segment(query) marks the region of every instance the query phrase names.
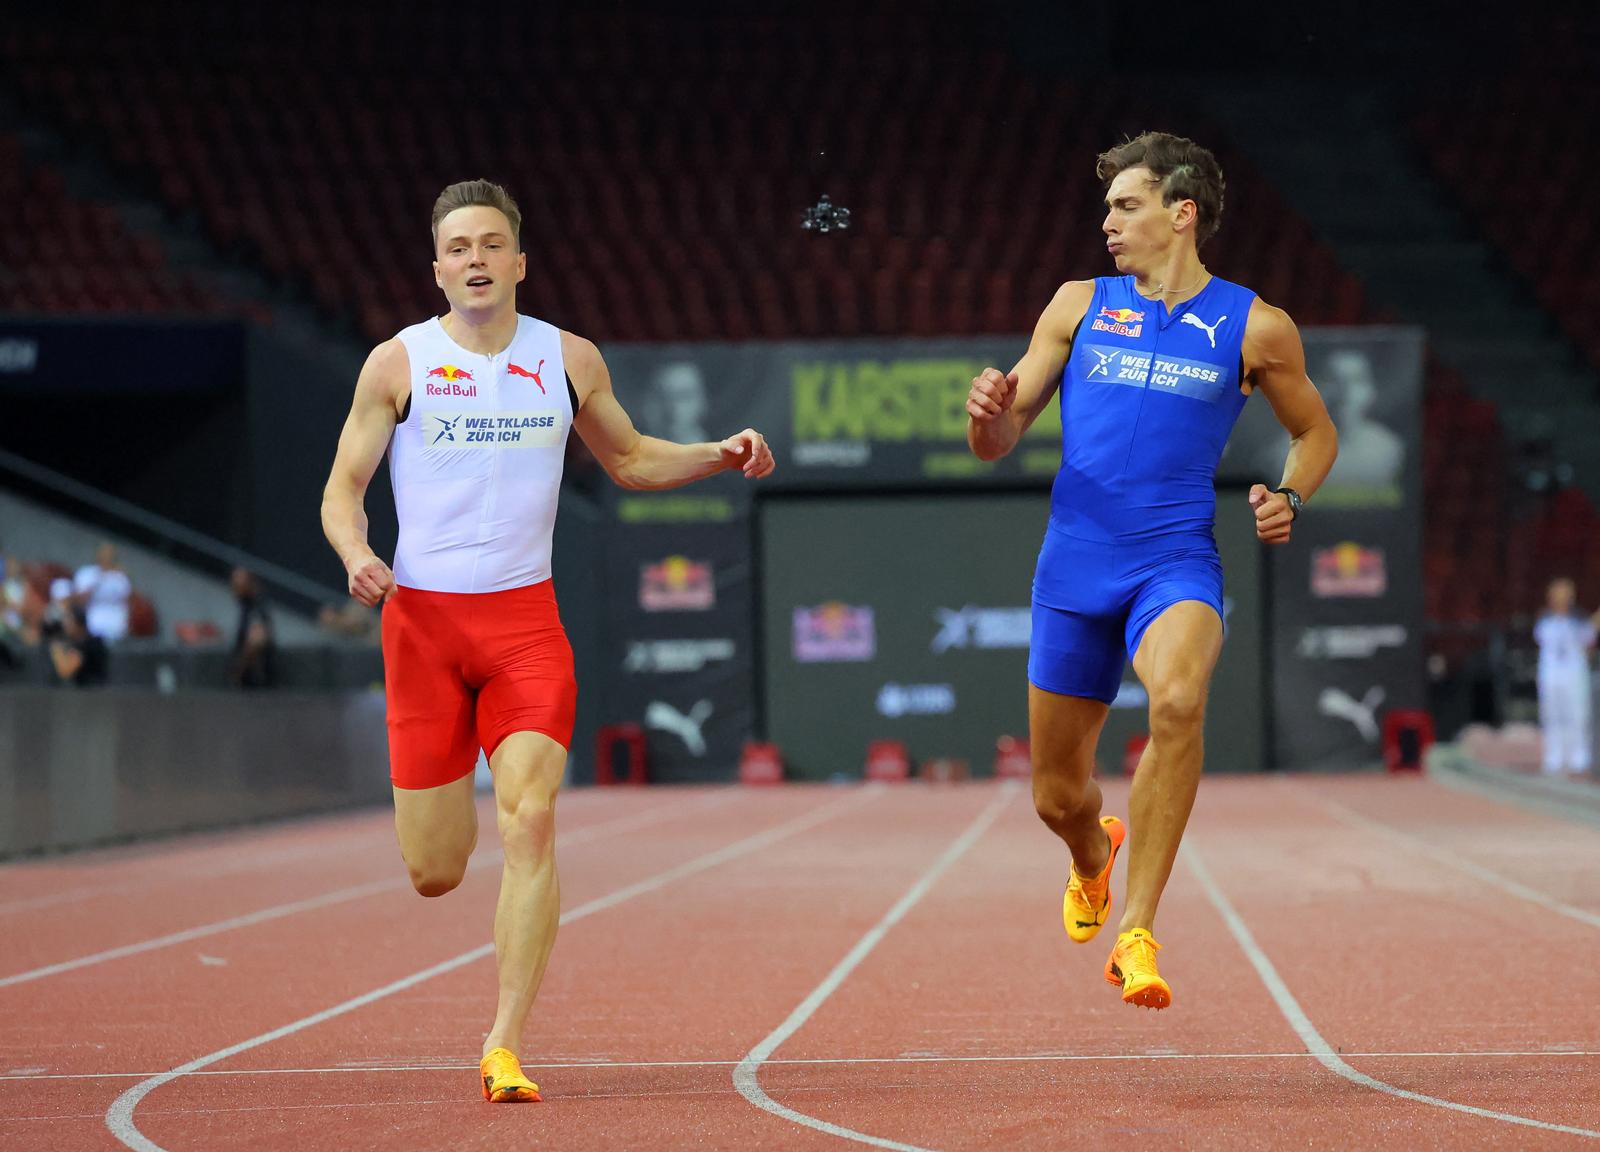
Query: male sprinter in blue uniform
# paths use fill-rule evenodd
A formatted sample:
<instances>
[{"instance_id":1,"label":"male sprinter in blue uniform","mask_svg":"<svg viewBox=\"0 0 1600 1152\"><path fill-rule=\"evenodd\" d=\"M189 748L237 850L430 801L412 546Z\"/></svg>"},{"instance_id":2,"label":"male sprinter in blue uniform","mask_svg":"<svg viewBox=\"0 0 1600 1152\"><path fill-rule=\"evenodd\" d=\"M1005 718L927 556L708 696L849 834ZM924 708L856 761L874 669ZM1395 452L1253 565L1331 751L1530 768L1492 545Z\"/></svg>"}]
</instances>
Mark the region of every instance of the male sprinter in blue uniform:
<instances>
[{"instance_id":1,"label":"male sprinter in blue uniform","mask_svg":"<svg viewBox=\"0 0 1600 1152\"><path fill-rule=\"evenodd\" d=\"M1260 390L1293 440L1279 487L1255 484L1247 498L1261 541L1286 543L1296 516L1332 469L1338 438L1321 397L1308 378L1297 328L1286 313L1205 270L1197 250L1218 228L1223 200L1223 176L1212 153L1185 139L1149 132L1100 156L1096 173L1108 184L1103 230L1120 276L1064 284L1039 319L1028 350L1008 375L990 367L974 380L967 401L969 446L988 461L1010 452L1059 386L1064 445L1033 589L1029 714L1035 806L1042 820L1067 843L1072 859L1063 909L1067 933L1077 943L1092 939L1107 918L1111 869L1126 832L1120 819L1101 815L1102 791L1092 777L1095 745L1122 676L1125 649L1148 692L1150 737L1131 784L1128 901L1105 973L1127 1002L1161 1010L1172 1003L1171 987L1158 974L1152 923L1198 788L1207 687L1222 645L1222 571L1214 537L1214 470L1249 392Z\"/></svg>"}]
</instances>

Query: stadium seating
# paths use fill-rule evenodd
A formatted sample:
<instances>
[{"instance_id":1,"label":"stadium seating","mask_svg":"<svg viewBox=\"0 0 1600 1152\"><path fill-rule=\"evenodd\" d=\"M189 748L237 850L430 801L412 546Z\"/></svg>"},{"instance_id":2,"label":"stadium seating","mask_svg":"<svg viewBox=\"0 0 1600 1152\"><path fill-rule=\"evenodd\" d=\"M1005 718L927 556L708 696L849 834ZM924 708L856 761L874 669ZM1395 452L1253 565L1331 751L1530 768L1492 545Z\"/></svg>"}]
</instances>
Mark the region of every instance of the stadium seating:
<instances>
[{"instance_id":1,"label":"stadium seating","mask_svg":"<svg viewBox=\"0 0 1600 1152\"><path fill-rule=\"evenodd\" d=\"M423 230L432 199L446 182L478 175L505 181L522 201L528 270L522 306L603 341L728 340L880 335L932 336L1027 331L1060 279L1106 271L1093 156L1122 135L1159 125L1218 142L1229 180L1224 228L1205 253L1215 272L1250 284L1306 325L1384 321L1302 218L1204 123L1111 81L1082 86L1017 67L955 17L932 22L881 5L834 29L815 27L806 8L780 7L737 21L490 5L459 13L447 51L394 21L371 20L379 4L312 5L306 0L226 12L195 0L143 8L99 1L73 11L96 35L49 15L0 31L0 61L25 106L107 157L127 181L201 227L220 252L253 265L374 342L439 306ZM1524 242L1572 220L1600 110L1595 90L1530 77L1523 83L1448 91L1412 121L1425 152L1580 344L1600 363L1600 312L1558 305L1596 296L1600 232L1584 222L1561 251ZM1567 493L1532 511L1507 500L1507 447L1492 405L1472 400L1446 367L1429 363L1426 417L1426 582L1429 619L1467 627L1531 610L1553 565L1578 574L1588 603L1600 598L1594 510ZM0 137L0 191L26 207L0 224L0 308L41 310L216 308L164 269L158 244L123 233L106 207L72 201L49 170L23 165L15 141ZM800 213L825 192L854 213L848 233L804 233ZM68 221L59 247L38 241L37 218L58 200Z\"/></svg>"},{"instance_id":2,"label":"stadium seating","mask_svg":"<svg viewBox=\"0 0 1600 1152\"><path fill-rule=\"evenodd\" d=\"M222 306L202 293L190 278L169 269L160 243L149 235L129 233L112 205L72 196L58 170L29 161L17 137L0 132L0 202L9 206L0 227L0 310L24 313L95 312L157 313L217 311Z\"/></svg>"},{"instance_id":3,"label":"stadium seating","mask_svg":"<svg viewBox=\"0 0 1600 1152\"><path fill-rule=\"evenodd\" d=\"M352 39L358 7L292 5L253 15L263 26L248 42L211 42L203 9L174 25L167 11L119 9L116 34L87 39L46 23L10 31L0 46L28 103L104 149L124 174L180 214L194 213L217 246L300 288L327 314L346 317L374 341L438 306L422 230L433 198L446 182L477 174L505 180L522 200L529 270L523 306L605 340L723 339L1027 331L1061 279L1106 271L1094 154L1125 133L1169 122L1171 112L1104 85L1086 89L1020 74L956 27L877 16L838 31L834 44L789 35L801 11L753 23L687 26L670 15L569 14L542 27L511 27L474 50L473 66L440 73L389 28ZM1217 272L1252 284L1307 325L1369 319L1360 288L1262 179L1224 150L1229 179L1227 225L1207 254ZM799 216L825 191L855 214L847 235L805 234Z\"/></svg>"},{"instance_id":4,"label":"stadium seating","mask_svg":"<svg viewBox=\"0 0 1600 1152\"><path fill-rule=\"evenodd\" d=\"M1586 304L1600 294L1600 233L1587 202L1590 160L1600 146L1600 91L1591 81L1595 43L1600 43L1600 7L1575 4L1542 17L1538 54L1511 61L1505 77L1439 91L1411 117L1412 133L1433 170L1475 224L1594 366L1600 367L1600 314Z\"/></svg>"}]
</instances>

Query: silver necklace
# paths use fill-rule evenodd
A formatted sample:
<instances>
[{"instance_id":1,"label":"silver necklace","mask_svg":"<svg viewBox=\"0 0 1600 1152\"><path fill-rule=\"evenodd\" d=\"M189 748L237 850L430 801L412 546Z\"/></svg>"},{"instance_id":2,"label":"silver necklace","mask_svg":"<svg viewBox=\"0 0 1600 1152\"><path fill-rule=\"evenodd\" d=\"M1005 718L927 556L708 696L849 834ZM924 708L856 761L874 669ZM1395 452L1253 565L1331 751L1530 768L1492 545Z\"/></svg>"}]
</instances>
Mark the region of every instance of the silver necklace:
<instances>
[{"instance_id":1,"label":"silver necklace","mask_svg":"<svg viewBox=\"0 0 1600 1152\"><path fill-rule=\"evenodd\" d=\"M1163 283L1156 286L1153 295L1160 296L1179 294L1187 291L1202 280L1207 275L1207 271L1202 265L1199 275L1191 284L1179 289L1168 290Z\"/></svg>"}]
</instances>

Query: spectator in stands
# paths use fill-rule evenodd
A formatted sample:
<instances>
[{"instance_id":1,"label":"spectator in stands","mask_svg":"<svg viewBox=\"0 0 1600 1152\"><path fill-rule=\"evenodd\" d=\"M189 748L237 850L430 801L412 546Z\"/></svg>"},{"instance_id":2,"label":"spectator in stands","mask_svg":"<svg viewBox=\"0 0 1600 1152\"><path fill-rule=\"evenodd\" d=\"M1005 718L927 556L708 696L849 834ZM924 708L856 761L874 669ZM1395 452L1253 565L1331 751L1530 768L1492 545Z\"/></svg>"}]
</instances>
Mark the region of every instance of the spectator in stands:
<instances>
[{"instance_id":1,"label":"spectator in stands","mask_svg":"<svg viewBox=\"0 0 1600 1152\"><path fill-rule=\"evenodd\" d=\"M270 615L254 574L239 566L231 574L231 589L240 607L230 667L230 677L235 685L244 689L270 687L274 680L275 638Z\"/></svg>"},{"instance_id":2,"label":"spectator in stands","mask_svg":"<svg viewBox=\"0 0 1600 1152\"><path fill-rule=\"evenodd\" d=\"M44 641L44 624L49 606L46 599L31 581L24 579L22 586L20 601L16 610L16 621L12 635L16 643L23 649L37 649Z\"/></svg>"},{"instance_id":3,"label":"spectator in stands","mask_svg":"<svg viewBox=\"0 0 1600 1152\"><path fill-rule=\"evenodd\" d=\"M30 646L24 639L24 608L28 598L29 589L18 560L11 556L0 557L0 666L15 667L21 663L21 649Z\"/></svg>"},{"instance_id":4,"label":"spectator in stands","mask_svg":"<svg viewBox=\"0 0 1600 1152\"><path fill-rule=\"evenodd\" d=\"M49 646L54 683L59 686L71 685L80 688L104 685L108 676L108 650L104 640L88 631L86 610L80 605L70 604L59 625L52 625Z\"/></svg>"},{"instance_id":5,"label":"spectator in stands","mask_svg":"<svg viewBox=\"0 0 1600 1152\"><path fill-rule=\"evenodd\" d=\"M67 618L74 603L73 581L66 577L58 577L50 581L47 603L41 618L44 639L57 636L63 631Z\"/></svg>"},{"instance_id":6,"label":"spectator in stands","mask_svg":"<svg viewBox=\"0 0 1600 1152\"><path fill-rule=\"evenodd\" d=\"M102 542L98 548L95 562L81 567L75 574L73 580L74 595L86 606L89 631L110 645L127 636L129 620L129 601L132 591L131 581L117 564L115 548L110 542Z\"/></svg>"},{"instance_id":7,"label":"spectator in stands","mask_svg":"<svg viewBox=\"0 0 1600 1152\"><path fill-rule=\"evenodd\" d=\"M1591 762L1591 682L1589 661L1600 625L1600 611L1588 619L1575 610L1576 589L1571 579L1557 577L1547 589L1547 611L1536 623L1533 635L1539 647L1537 683L1540 718L1543 731L1542 770L1547 774L1588 772Z\"/></svg>"}]
</instances>

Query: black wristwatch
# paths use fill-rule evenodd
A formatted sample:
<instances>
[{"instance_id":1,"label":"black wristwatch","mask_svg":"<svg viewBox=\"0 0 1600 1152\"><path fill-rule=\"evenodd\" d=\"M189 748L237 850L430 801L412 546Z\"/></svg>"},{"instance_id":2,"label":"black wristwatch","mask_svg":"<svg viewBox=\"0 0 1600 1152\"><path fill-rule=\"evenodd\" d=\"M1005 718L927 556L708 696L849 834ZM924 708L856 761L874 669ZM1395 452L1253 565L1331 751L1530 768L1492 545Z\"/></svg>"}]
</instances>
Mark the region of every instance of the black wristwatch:
<instances>
[{"instance_id":1,"label":"black wristwatch","mask_svg":"<svg viewBox=\"0 0 1600 1152\"><path fill-rule=\"evenodd\" d=\"M1303 503L1302 497L1295 489L1288 487L1280 487L1273 490L1275 493L1282 494L1286 496L1290 505L1293 519L1298 519Z\"/></svg>"}]
</instances>

